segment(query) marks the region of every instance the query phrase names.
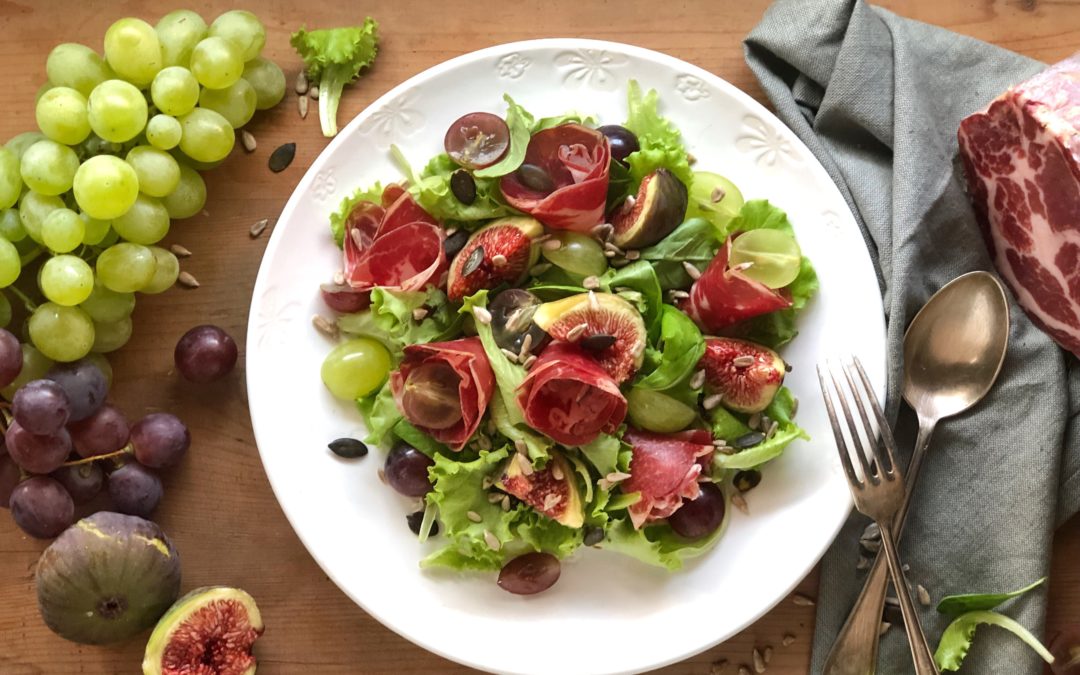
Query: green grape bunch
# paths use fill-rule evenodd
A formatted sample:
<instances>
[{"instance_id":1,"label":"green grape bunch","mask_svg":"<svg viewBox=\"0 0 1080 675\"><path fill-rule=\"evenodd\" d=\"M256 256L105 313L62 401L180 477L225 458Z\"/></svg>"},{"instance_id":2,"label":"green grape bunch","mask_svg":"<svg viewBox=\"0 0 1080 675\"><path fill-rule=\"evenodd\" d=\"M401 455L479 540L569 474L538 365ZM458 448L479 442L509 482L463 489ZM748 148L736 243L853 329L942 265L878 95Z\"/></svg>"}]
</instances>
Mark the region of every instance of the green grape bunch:
<instances>
[{"instance_id":1,"label":"green grape bunch","mask_svg":"<svg viewBox=\"0 0 1080 675\"><path fill-rule=\"evenodd\" d=\"M244 10L227 11L208 24L196 11L176 10L160 18L154 26L140 18L124 17L111 24L103 37L102 52L78 43L62 43L53 48L44 63L47 81L34 99L36 130L17 135L0 148L0 326L7 327L21 305L26 315L25 335L36 352L53 361L68 362L121 348L131 336L135 293L156 294L171 289L180 273L178 258L161 245L173 222L201 213L206 200L206 185L197 168L221 163L235 147L236 134L258 111L273 108L285 95L285 75L275 63L261 55L267 32L255 14Z\"/></svg>"}]
</instances>

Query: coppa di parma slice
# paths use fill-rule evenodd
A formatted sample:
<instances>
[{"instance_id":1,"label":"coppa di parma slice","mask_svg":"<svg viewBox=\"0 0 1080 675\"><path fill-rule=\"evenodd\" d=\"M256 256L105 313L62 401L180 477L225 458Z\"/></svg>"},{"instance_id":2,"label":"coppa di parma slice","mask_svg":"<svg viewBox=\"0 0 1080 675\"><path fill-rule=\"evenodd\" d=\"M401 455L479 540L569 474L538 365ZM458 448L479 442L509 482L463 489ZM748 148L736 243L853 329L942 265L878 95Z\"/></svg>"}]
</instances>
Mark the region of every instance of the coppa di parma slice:
<instances>
[{"instance_id":1,"label":"coppa di parma slice","mask_svg":"<svg viewBox=\"0 0 1080 675\"><path fill-rule=\"evenodd\" d=\"M446 342L405 346L402 364L390 375L390 385L398 408L410 423L455 451L461 450L480 424L495 386L494 375L479 338L472 337Z\"/></svg>"},{"instance_id":2,"label":"coppa di parma slice","mask_svg":"<svg viewBox=\"0 0 1080 675\"><path fill-rule=\"evenodd\" d=\"M732 238L729 238L705 271L693 284L686 299L680 303L680 307L703 331L715 333L734 324L760 315L790 307L792 302L784 294L748 277L738 267L728 267Z\"/></svg>"},{"instance_id":3,"label":"coppa di parma slice","mask_svg":"<svg viewBox=\"0 0 1080 675\"><path fill-rule=\"evenodd\" d=\"M672 516L682 505L684 500L695 500L700 493L698 479L703 469L703 464L713 451L711 434L703 429L666 435L628 428L622 439L632 447L632 456L629 468L630 478L621 483L623 493L640 492L640 500L627 508L633 525L640 529L644 524Z\"/></svg>"},{"instance_id":4,"label":"coppa di parma slice","mask_svg":"<svg viewBox=\"0 0 1080 675\"><path fill-rule=\"evenodd\" d=\"M512 207L531 215L550 228L587 232L603 221L609 180L610 148L608 139L600 132L575 123L568 123L537 132L530 140L522 167L501 179L500 186L503 196Z\"/></svg>"}]
</instances>

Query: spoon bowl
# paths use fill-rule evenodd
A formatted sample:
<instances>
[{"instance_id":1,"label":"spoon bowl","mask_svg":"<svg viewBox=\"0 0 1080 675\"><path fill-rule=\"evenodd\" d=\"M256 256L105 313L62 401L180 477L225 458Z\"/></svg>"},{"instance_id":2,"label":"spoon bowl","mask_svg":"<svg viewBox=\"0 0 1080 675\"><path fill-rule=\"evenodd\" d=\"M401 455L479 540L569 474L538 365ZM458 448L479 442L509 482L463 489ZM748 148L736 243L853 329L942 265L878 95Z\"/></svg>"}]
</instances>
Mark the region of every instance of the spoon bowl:
<instances>
[{"instance_id":1,"label":"spoon bowl","mask_svg":"<svg viewBox=\"0 0 1080 675\"><path fill-rule=\"evenodd\" d=\"M981 400L993 385L1003 364L1007 345L1009 325L1009 309L1004 289L995 276L983 271L975 271L958 277L939 290L915 316L906 332L904 341L903 398L922 418L940 419L958 414Z\"/></svg>"}]
</instances>

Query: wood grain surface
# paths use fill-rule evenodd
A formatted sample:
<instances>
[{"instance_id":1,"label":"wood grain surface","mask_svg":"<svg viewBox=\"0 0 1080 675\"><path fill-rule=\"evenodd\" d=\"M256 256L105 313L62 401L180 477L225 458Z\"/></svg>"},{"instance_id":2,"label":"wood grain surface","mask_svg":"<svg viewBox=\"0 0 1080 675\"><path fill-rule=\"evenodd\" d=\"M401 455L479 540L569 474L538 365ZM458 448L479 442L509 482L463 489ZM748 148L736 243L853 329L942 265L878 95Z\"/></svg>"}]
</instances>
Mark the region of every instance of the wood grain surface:
<instances>
[{"instance_id":1,"label":"wood grain surface","mask_svg":"<svg viewBox=\"0 0 1080 675\"><path fill-rule=\"evenodd\" d=\"M251 433L242 363L226 381L203 388L183 383L172 370L172 348L182 332L199 323L223 325L243 346L250 295L267 237L251 240L247 228L259 218L275 218L307 167L325 146L316 113L301 121L291 89L285 101L273 111L259 114L249 126L259 145L252 155L239 150L208 176L209 200L203 215L174 224L166 242L182 244L195 253L182 264L202 285L196 290L175 289L163 295L139 299L132 342L112 359L118 378L112 396L133 419L153 410L172 410L190 424L194 445L182 466L165 476L166 497L156 517L182 553L185 590L207 584L240 585L258 599L268 628L257 648L261 673L444 673L465 671L392 633L357 607L327 579L293 533L268 486ZM537 37L572 36L619 40L669 53L708 69L761 99L761 90L743 61L741 41L768 5L765 0L669 0L665 3L565 0L502 3L473 0L333 2L245 2L269 28L265 54L280 63L292 83L300 62L288 45L288 35L300 26L325 27L358 23L367 13L379 19L383 41L376 66L345 94L339 116L343 123L398 82L449 58L498 43ZM151 21L180 4L158 0L111 2L92 0L0 0L0 71L5 87L0 139L34 128L33 95L44 80L45 56L56 43L75 40L100 49L106 27L119 16L137 16ZM63 641L43 627L36 608L32 569L45 544L25 536L0 512L0 674L137 673L142 656L143 640L108 648L85 647ZM1046 61L1062 59L1080 45L1080 3L1063 1L895 0L881 3L899 13L961 32ZM729 674L750 660L754 646L775 646L769 674L807 673L814 611L787 600L735 638L664 672L706 674L718 660L729 660ZM1080 620L1080 567L1080 520L1075 519L1058 533L1051 586L1050 632ZM267 169L267 156L279 143L297 142L296 160L284 173L274 174ZM226 1L192 0L186 4L209 19L233 5ZM816 595L817 571L799 586L803 594ZM796 636L793 645L781 647L783 634Z\"/></svg>"}]
</instances>

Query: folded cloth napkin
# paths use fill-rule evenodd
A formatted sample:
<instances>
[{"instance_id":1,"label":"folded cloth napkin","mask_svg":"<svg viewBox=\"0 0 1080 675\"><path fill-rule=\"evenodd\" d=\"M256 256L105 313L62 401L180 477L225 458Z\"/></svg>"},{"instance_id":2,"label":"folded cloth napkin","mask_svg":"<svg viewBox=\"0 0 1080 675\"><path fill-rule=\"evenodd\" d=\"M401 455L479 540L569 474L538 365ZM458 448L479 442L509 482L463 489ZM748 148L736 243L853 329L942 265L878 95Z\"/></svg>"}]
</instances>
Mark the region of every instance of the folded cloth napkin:
<instances>
[{"instance_id":1,"label":"folded cloth napkin","mask_svg":"<svg viewBox=\"0 0 1080 675\"><path fill-rule=\"evenodd\" d=\"M993 268L965 194L955 135L961 118L980 109L1001 92L1043 68L1043 64L967 37L904 18L857 0L781 0L772 5L745 42L746 58L782 119L795 131L831 174L859 222L879 272L888 327L889 412L897 418L898 446L909 456L914 441L914 413L900 405L899 389L903 334L911 319L932 293L961 272ZM948 593L1003 591L1020 587L1048 574L1053 529L1080 508L1080 371L1075 358L1060 349L1013 303L1010 345L1002 374L988 397L973 410L939 424L919 480L902 547L912 582L924 585L935 602ZM856 597L865 574L856 570L860 534L868 521L855 514L823 559L812 670L820 673L829 648ZM965 663L965 673L1041 673L1039 657L1005 632L983 629ZM912 673L902 626L884 635L878 673ZM1039 635L1044 627L1045 588L1007 606L1006 611ZM920 610L932 648L949 620L930 608Z\"/></svg>"}]
</instances>

